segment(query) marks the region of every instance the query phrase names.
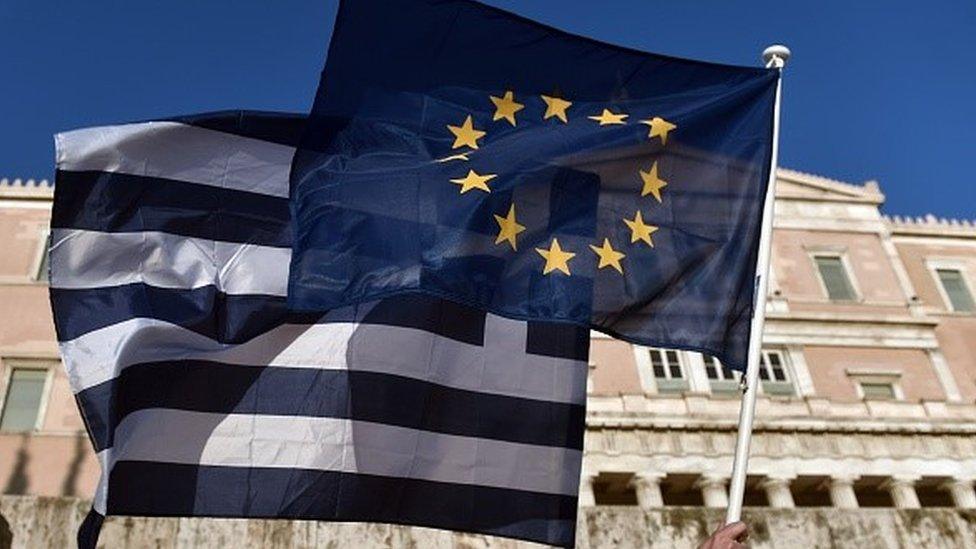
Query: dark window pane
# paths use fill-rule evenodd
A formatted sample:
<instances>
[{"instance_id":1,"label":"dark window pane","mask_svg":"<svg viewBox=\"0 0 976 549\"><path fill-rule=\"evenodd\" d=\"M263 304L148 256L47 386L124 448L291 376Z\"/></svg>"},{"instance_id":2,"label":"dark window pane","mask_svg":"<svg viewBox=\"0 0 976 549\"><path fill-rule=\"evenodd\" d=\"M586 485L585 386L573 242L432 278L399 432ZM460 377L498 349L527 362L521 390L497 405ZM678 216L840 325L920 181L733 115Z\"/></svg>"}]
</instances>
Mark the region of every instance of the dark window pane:
<instances>
[{"instance_id":1,"label":"dark window pane","mask_svg":"<svg viewBox=\"0 0 976 549\"><path fill-rule=\"evenodd\" d=\"M713 365L706 365L705 369L708 379L714 380L717 379L721 379L717 370Z\"/></svg>"},{"instance_id":2,"label":"dark window pane","mask_svg":"<svg viewBox=\"0 0 976 549\"><path fill-rule=\"evenodd\" d=\"M49 278L49 256L50 250L49 245L50 241L50 237L47 237L44 242L44 247L38 271L35 275L35 280L47 282Z\"/></svg>"},{"instance_id":3,"label":"dark window pane","mask_svg":"<svg viewBox=\"0 0 976 549\"><path fill-rule=\"evenodd\" d=\"M775 367L773 370L773 376L776 381L786 381L786 377L783 368L779 367Z\"/></svg>"},{"instance_id":4,"label":"dark window pane","mask_svg":"<svg viewBox=\"0 0 976 549\"><path fill-rule=\"evenodd\" d=\"M896 395L892 384L888 383L872 382L874 383L862 382L861 387L865 398L873 398L894 399Z\"/></svg>"},{"instance_id":5,"label":"dark window pane","mask_svg":"<svg viewBox=\"0 0 976 549\"><path fill-rule=\"evenodd\" d=\"M948 297L953 310L960 312L971 312L976 310L976 306L963 278L960 270L940 269L937 272L944 290Z\"/></svg>"},{"instance_id":6,"label":"dark window pane","mask_svg":"<svg viewBox=\"0 0 976 549\"><path fill-rule=\"evenodd\" d=\"M653 365L653 370L655 378L664 379L666 378L665 370L664 370L663 366L659 364Z\"/></svg>"},{"instance_id":7,"label":"dark window pane","mask_svg":"<svg viewBox=\"0 0 976 549\"><path fill-rule=\"evenodd\" d=\"M24 431L34 429L40 410L40 403L47 375L46 370L15 368L11 374L0 422L0 430L7 431Z\"/></svg>"},{"instance_id":8,"label":"dark window pane","mask_svg":"<svg viewBox=\"0 0 976 549\"><path fill-rule=\"evenodd\" d=\"M831 300L840 300L849 301L857 298L842 261L840 257L820 256L815 258L817 266L824 284L827 290L828 296Z\"/></svg>"},{"instance_id":9,"label":"dark window pane","mask_svg":"<svg viewBox=\"0 0 976 549\"><path fill-rule=\"evenodd\" d=\"M678 362L678 356L676 351L668 351L666 352L667 356L667 361L671 364L677 364Z\"/></svg>"},{"instance_id":10,"label":"dark window pane","mask_svg":"<svg viewBox=\"0 0 976 549\"><path fill-rule=\"evenodd\" d=\"M761 367L759 371L759 376L762 381L768 381L769 379L767 368Z\"/></svg>"},{"instance_id":11,"label":"dark window pane","mask_svg":"<svg viewBox=\"0 0 976 549\"><path fill-rule=\"evenodd\" d=\"M677 363L672 363L674 364L670 364L670 371L672 379L683 379L682 373L680 367Z\"/></svg>"}]
</instances>

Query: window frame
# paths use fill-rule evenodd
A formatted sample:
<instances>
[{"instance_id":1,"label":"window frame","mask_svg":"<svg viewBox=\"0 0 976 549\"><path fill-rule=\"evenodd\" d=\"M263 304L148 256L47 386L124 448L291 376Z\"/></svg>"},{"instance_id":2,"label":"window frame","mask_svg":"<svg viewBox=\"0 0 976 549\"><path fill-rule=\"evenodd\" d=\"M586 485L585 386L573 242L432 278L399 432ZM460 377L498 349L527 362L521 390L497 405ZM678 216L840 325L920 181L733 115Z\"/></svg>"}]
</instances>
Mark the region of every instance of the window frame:
<instances>
[{"instance_id":1,"label":"window frame","mask_svg":"<svg viewBox=\"0 0 976 549\"><path fill-rule=\"evenodd\" d=\"M704 374L709 384L709 388L712 394L723 395L738 395L741 391L742 376L741 372L730 370L724 367L720 360L713 356L702 353L701 357ZM719 376L716 380L708 376L708 359L713 361L712 365Z\"/></svg>"},{"instance_id":2,"label":"window frame","mask_svg":"<svg viewBox=\"0 0 976 549\"><path fill-rule=\"evenodd\" d=\"M858 399L863 401L868 400L891 402L905 400L905 396L900 381L903 372L899 370L880 370L848 368L846 372L848 377L854 383L856 392ZM892 386L893 398L888 398L877 396L866 396L861 383L874 384L888 384Z\"/></svg>"},{"instance_id":3,"label":"window frame","mask_svg":"<svg viewBox=\"0 0 976 549\"><path fill-rule=\"evenodd\" d=\"M965 262L957 260L934 258L926 259L926 265L931 274L938 292L942 300L945 311L949 313L961 315L972 315L976 314L976 308L972 311L956 310L946 289L939 274L939 271L957 271L960 275L963 286L968 293L971 301L976 305L976 293L973 291L976 286L972 281Z\"/></svg>"},{"instance_id":4,"label":"window frame","mask_svg":"<svg viewBox=\"0 0 976 549\"><path fill-rule=\"evenodd\" d=\"M4 413L14 370L41 370L45 372L44 384L41 391L41 396L38 402L38 410L33 427L28 430L22 430L0 431L4 433L32 433L42 430L46 417L55 369L54 360L41 358L3 358L0 362L2 384L0 384L0 423Z\"/></svg>"},{"instance_id":5,"label":"window frame","mask_svg":"<svg viewBox=\"0 0 976 549\"><path fill-rule=\"evenodd\" d=\"M659 393L665 393L680 394L689 390L690 386L689 379L688 368L683 356L683 352L679 350L655 347L647 347L647 353L651 366L651 376L653 377ZM662 362L665 377L663 378L657 376L654 370L654 363L651 353L657 353ZM679 369L680 377L673 377L672 370L675 365ZM672 364L668 357L668 353L673 353L676 360L676 364Z\"/></svg>"},{"instance_id":6,"label":"window frame","mask_svg":"<svg viewBox=\"0 0 976 549\"><path fill-rule=\"evenodd\" d=\"M638 370L638 374L644 393L659 394L682 394L691 390L691 374L690 365L685 351L660 347L653 347L633 345ZM677 379L670 377L671 373L667 360L664 360L667 378L656 378L653 369L652 352L672 352L676 353L678 364L682 377Z\"/></svg>"},{"instance_id":7,"label":"window frame","mask_svg":"<svg viewBox=\"0 0 976 549\"><path fill-rule=\"evenodd\" d=\"M815 249L808 250L816 276L821 288L822 293L830 303L857 303L863 301L863 295L858 283L852 266L845 250ZM837 259L841 266L844 275L853 295L850 299L840 299L831 297L829 290L819 265L818 258L833 259Z\"/></svg>"},{"instance_id":8,"label":"window frame","mask_svg":"<svg viewBox=\"0 0 976 549\"><path fill-rule=\"evenodd\" d=\"M761 351L761 357L759 365L760 369L760 374L759 379L763 394L774 396L786 396L793 397L798 395L798 388L796 382L796 376L792 369L789 354L786 349L774 348L763 348ZM780 368L785 378L784 380L776 380L771 362L769 356L774 354L779 357ZM762 379L762 373L765 371L767 379Z\"/></svg>"}]
</instances>

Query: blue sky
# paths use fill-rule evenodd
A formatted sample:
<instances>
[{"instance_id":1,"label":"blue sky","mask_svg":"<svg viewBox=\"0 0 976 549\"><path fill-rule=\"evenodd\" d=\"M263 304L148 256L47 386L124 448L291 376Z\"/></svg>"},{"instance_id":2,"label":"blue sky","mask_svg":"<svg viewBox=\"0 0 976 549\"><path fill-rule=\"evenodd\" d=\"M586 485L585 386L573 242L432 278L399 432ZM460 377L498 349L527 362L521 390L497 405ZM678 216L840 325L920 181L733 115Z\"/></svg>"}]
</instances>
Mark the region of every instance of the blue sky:
<instances>
[{"instance_id":1,"label":"blue sky","mask_svg":"<svg viewBox=\"0 0 976 549\"><path fill-rule=\"evenodd\" d=\"M784 166L852 182L877 179L888 197L885 212L976 218L976 181L971 164L976 152L976 2L841 1L795 2L664 1L654 0L488 0L492 4L561 28L617 44L668 54L736 64L758 64L761 50L770 43L785 42L795 52L785 75L781 155ZM309 108L332 27L337 0L229 1L71 1L4 0L0 5L0 176L44 178L53 175L52 133L78 127L229 108L304 111Z\"/></svg>"}]
</instances>

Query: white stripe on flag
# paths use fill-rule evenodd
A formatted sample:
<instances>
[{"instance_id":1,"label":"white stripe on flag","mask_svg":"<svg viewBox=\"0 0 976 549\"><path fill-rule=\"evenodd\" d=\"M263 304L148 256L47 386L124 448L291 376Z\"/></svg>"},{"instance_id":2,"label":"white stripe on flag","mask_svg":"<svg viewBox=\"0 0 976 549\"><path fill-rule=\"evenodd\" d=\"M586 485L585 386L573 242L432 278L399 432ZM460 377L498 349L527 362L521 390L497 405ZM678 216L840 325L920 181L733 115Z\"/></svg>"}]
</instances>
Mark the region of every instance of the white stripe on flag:
<instances>
[{"instance_id":1,"label":"white stripe on flag","mask_svg":"<svg viewBox=\"0 0 976 549\"><path fill-rule=\"evenodd\" d=\"M473 345L421 330L396 326L349 323L327 323L312 325L283 325L239 345L223 344L179 326L155 319L137 318L106 327L59 344L74 393L115 378L125 368L133 364L179 360L206 360L228 364L318 369L345 369L390 374L437 383L449 387L486 393L548 401L584 404L587 366L583 361L525 353L526 323L490 315L486 317L484 346Z\"/></svg>"},{"instance_id":2,"label":"white stripe on flag","mask_svg":"<svg viewBox=\"0 0 976 549\"><path fill-rule=\"evenodd\" d=\"M52 288L71 289L97 288L134 283L144 283L161 288L176 289L192 289L211 285L228 294L259 294L275 296L286 296L291 249L199 239L159 232L135 232L113 233L71 229L53 229L51 239L51 284Z\"/></svg>"},{"instance_id":3,"label":"white stripe on flag","mask_svg":"<svg viewBox=\"0 0 976 549\"><path fill-rule=\"evenodd\" d=\"M322 470L485 486L575 496L578 488L578 473L583 453L577 450L444 434L361 421L318 417L222 414L163 409L147 409L128 415L116 429L116 440L125 442L108 451L113 463L121 460L236 467L259 467Z\"/></svg>"},{"instance_id":4,"label":"white stripe on flag","mask_svg":"<svg viewBox=\"0 0 976 549\"><path fill-rule=\"evenodd\" d=\"M101 171L162 178L282 197L288 197L288 175L295 148L175 122L147 122L82 129L56 134L57 169L72 171Z\"/></svg>"}]
</instances>

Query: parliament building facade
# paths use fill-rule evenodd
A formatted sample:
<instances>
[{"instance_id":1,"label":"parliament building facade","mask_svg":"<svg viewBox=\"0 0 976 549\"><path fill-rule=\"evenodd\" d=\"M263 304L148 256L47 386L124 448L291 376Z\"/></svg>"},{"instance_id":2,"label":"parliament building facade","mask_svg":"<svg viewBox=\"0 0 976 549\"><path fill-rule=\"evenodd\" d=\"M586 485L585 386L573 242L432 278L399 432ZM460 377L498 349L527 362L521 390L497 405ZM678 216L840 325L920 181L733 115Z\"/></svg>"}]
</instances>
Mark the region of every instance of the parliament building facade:
<instances>
[{"instance_id":1,"label":"parliament building facade","mask_svg":"<svg viewBox=\"0 0 976 549\"><path fill-rule=\"evenodd\" d=\"M855 185L781 168L778 174L772 264L758 406L746 494L747 520L753 520L755 547L853 546L878 547L900 544L922 547L976 546L976 221L882 216L883 194L875 181ZM713 358L690 352L636 346L593 333L589 367L587 424L581 492L580 546L688 546L718 519L727 502L740 395L738 379ZM18 546L18 537L71 535L85 503L27 517L30 509L55 509L68 498L91 498L100 473L58 356L46 284L46 245L53 189L47 182L1 180L0 185L0 483L0 509ZM188 538L179 525L137 534ZM347 528L342 534L365 543L372 534L357 535ZM468 546L489 543L477 536L467 536ZM124 527L106 527L109 541ZM57 511L65 516L50 523Z\"/></svg>"}]
</instances>

